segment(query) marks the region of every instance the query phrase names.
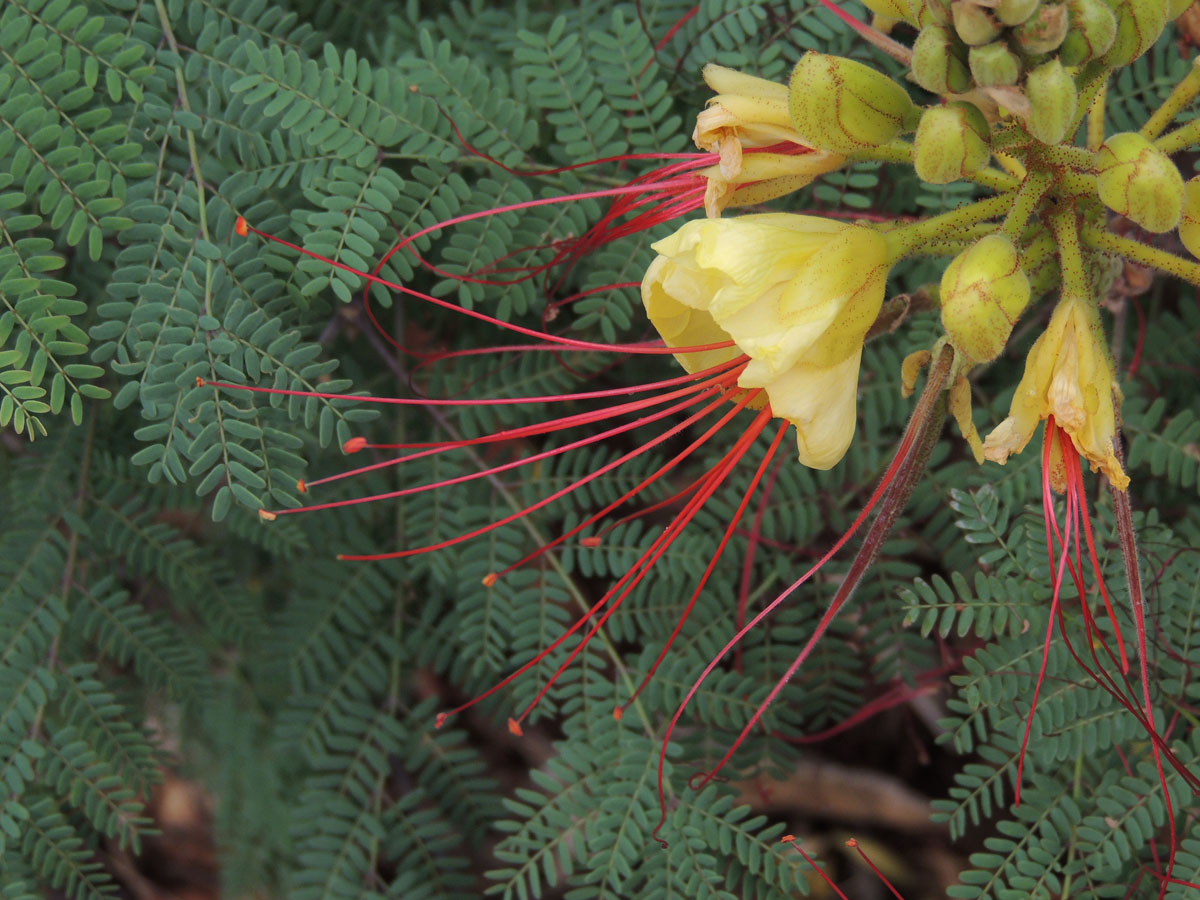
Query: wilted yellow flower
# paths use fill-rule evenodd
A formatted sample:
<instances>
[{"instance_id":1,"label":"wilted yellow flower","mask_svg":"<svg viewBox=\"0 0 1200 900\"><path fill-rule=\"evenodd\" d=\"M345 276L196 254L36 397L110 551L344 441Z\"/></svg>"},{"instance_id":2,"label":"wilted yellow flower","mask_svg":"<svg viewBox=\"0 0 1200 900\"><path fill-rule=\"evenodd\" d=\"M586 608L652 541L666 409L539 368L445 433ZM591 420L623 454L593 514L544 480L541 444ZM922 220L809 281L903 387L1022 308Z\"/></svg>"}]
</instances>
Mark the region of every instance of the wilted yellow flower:
<instances>
[{"instance_id":1,"label":"wilted yellow flower","mask_svg":"<svg viewBox=\"0 0 1200 900\"><path fill-rule=\"evenodd\" d=\"M789 95L787 86L710 63L703 70L704 80L717 93L697 117L693 140L698 148L719 154L719 164L697 173L709 179L704 201L707 215L715 219L727 205L740 206L765 202L804 187L817 175L839 168L846 160L840 155L817 150L803 140L792 125L789 113ZM743 150L767 147L790 151L744 155Z\"/></svg>"},{"instance_id":2,"label":"wilted yellow flower","mask_svg":"<svg viewBox=\"0 0 1200 900\"><path fill-rule=\"evenodd\" d=\"M889 264L885 238L868 227L791 214L764 214L725 219L691 221L653 247L659 253L642 282L642 297L650 319L669 347L684 347L734 340L736 347L675 356L687 372L699 371L745 354L750 360L737 382L741 388L762 388L774 414L795 424L800 462L824 470L840 461L852 439L856 418L857 378L864 336L880 311Z\"/></svg>"},{"instance_id":3,"label":"wilted yellow flower","mask_svg":"<svg viewBox=\"0 0 1200 900\"><path fill-rule=\"evenodd\" d=\"M1012 402L1009 415L984 441L984 456L1001 464L1025 447L1041 422L1052 415L1058 425L1069 435L1076 450L1090 462L1093 471L1103 471L1115 488L1125 489L1130 482L1115 454L1116 411L1114 397L1117 391L1097 309L1086 297L1067 295L1058 303L1047 328L1028 353L1024 374ZM1064 491L1066 480L1059 450L1049 476L1055 490Z\"/></svg>"}]
</instances>

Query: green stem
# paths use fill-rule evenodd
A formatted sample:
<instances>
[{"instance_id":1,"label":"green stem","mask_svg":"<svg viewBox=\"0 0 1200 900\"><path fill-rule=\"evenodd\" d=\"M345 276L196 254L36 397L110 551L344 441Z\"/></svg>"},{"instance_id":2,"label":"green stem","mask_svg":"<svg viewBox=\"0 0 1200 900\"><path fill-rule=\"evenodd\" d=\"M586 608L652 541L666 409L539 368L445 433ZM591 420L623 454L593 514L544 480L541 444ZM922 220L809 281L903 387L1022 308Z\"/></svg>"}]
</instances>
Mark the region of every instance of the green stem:
<instances>
[{"instance_id":1,"label":"green stem","mask_svg":"<svg viewBox=\"0 0 1200 900\"><path fill-rule=\"evenodd\" d=\"M1090 283L1085 270L1081 243L1074 210L1069 208L1060 211L1051 217L1051 224L1054 231L1058 249L1062 279L1062 294L1086 298L1091 295Z\"/></svg>"},{"instance_id":2,"label":"green stem","mask_svg":"<svg viewBox=\"0 0 1200 900\"><path fill-rule=\"evenodd\" d=\"M1169 155L1188 148L1200 143L1200 117L1163 136L1158 138L1153 142L1159 150Z\"/></svg>"},{"instance_id":3,"label":"green stem","mask_svg":"<svg viewBox=\"0 0 1200 900\"><path fill-rule=\"evenodd\" d=\"M1106 80L1102 90L1098 92L1088 111L1087 122L1087 147L1091 150L1098 150L1105 137L1105 114L1108 86Z\"/></svg>"},{"instance_id":4,"label":"green stem","mask_svg":"<svg viewBox=\"0 0 1200 900\"><path fill-rule=\"evenodd\" d=\"M1095 227L1086 227L1083 232L1083 238L1090 247L1111 252L1130 260L1162 271L1195 285L1200 286L1200 265L1168 252L1128 238L1120 237Z\"/></svg>"},{"instance_id":5,"label":"green stem","mask_svg":"<svg viewBox=\"0 0 1200 900\"><path fill-rule=\"evenodd\" d=\"M1200 92L1200 59L1195 59L1190 72L1178 83L1164 102L1150 117L1140 129L1140 134L1150 140L1157 138L1167 126Z\"/></svg>"},{"instance_id":6,"label":"green stem","mask_svg":"<svg viewBox=\"0 0 1200 900\"><path fill-rule=\"evenodd\" d=\"M1051 165L1088 171L1094 171L1096 167L1096 156L1091 150L1081 147L1066 145L1056 145L1042 147L1039 155Z\"/></svg>"},{"instance_id":7,"label":"green stem","mask_svg":"<svg viewBox=\"0 0 1200 900\"><path fill-rule=\"evenodd\" d=\"M1058 180L1058 186L1062 193L1076 196L1095 197L1098 192L1098 185L1097 176L1093 174L1085 174L1074 172L1060 173Z\"/></svg>"},{"instance_id":8,"label":"green stem","mask_svg":"<svg viewBox=\"0 0 1200 900\"><path fill-rule=\"evenodd\" d=\"M897 228L883 234L888 244L890 263L894 264L900 259L921 251L923 245L955 238L955 232L999 216L1009 208L1012 202L1010 193L974 202L926 220Z\"/></svg>"},{"instance_id":9,"label":"green stem","mask_svg":"<svg viewBox=\"0 0 1200 900\"><path fill-rule=\"evenodd\" d=\"M1097 97L1106 89L1111 72L1110 68L1099 62L1090 62L1080 72L1077 82L1080 86L1077 101L1077 112L1072 124L1067 133L1069 137L1073 138L1084 118L1089 112Z\"/></svg>"},{"instance_id":10,"label":"green stem","mask_svg":"<svg viewBox=\"0 0 1200 900\"><path fill-rule=\"evenodd\" d=\"M1053 174L1047 171L1033 171L1025 179L1013 200L1012 206L1000 230L1016 243L1018 241L1029 220L1049 189L1053 181Z\"/></svg>"}]
</instances>

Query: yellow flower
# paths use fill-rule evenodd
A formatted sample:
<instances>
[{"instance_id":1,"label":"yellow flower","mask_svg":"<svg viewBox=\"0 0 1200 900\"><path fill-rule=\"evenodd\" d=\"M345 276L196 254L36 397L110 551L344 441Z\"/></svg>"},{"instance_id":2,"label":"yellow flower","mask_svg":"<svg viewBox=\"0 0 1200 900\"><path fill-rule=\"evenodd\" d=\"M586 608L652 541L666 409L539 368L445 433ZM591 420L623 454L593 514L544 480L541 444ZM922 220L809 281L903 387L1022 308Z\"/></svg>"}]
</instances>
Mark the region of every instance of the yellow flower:
<instances>
[{"instance_id":1,"label":"yellow flower","mask_svg":"<svg viewBox=\"0 0 1200 900\"><path fill-rule=\"evenodd\" d=\"M1010 454L1022 451L1041 421L1053 416L1057 424L1069 435L1076 450L1090 462L1093 471L1103 471L1113 485L1122 491L1130 482L1115 454L1116 409L1114 397L1119 397L1097 309L1086 297L1068 295L1058 303L1047 328L1028 353L1024 374L1012 402L1009 415L984 441L984 456L1003 465ZM1052 486L1061 493L1066 483L1060 451L1056 451L1050 474Z\"/></svg>"},{"instance_id":2,"label":"yellow flower","mask_svg":"<svg viewBox=\"0 0 1200 900\"><path fill-rule=\"evenodd\" d=\"M703 70L704 80L717 93L697 117L693 140L699 149L719 154L719 164L698 173L709 179L705 197L706 214L711 218L717 217L726 206L740 206L765 202L799 189L812 181L815 176L838 168L846 161L843 156L814 149L800 137L792 125L789 110L789 92L787 86L710 63ZM744 150L767 147L788 151L744 155Z\"/></svg>"},{"instance_id":3,"label":"yellow flower","mask_svg":"<svg viewBox=\"0 0 1200 900\"><path fill-rule=\"evenodd\" d=\"M868 227L791 214L764 214L725 219L691 221L653 247L659 253L642 282L642 297L650 319L669 347L685 347L734 340L736 347L675 356L688 372L697 372L744 354L750 359L737 382L741 388L762 388L774 414L795 424L800 462L813 468L828 469L840 460L852 439L856 417L857 378L864 336L880 311L889 264L884 237Z\"/></svg>"}]
</instances>

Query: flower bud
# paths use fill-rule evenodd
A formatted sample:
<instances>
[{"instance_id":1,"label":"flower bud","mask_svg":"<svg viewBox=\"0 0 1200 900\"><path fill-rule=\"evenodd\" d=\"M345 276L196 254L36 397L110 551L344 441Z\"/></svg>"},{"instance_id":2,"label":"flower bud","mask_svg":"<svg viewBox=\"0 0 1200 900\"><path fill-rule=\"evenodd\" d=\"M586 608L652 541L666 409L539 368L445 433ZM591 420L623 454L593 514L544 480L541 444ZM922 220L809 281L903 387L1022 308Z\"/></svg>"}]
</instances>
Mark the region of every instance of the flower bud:
<instances>
[{"instance_id":1,"label":"flower bud","mask_svg":"<svg viewBox=\"0 0 1200 900\"><path fill-rule=\"evenodd\" d=\"M1069 23L1068 9L1065 4L1042 4L1033 16L1013 29L1012 36L1018 47L1024 52L1032 55L1052 52L1060 46L1067 34Z\"/></svg>"},{"instance_id":2,"label":"flower bud","mask_svg":"<svg viewBox=\"0 0 1200 900\"><path fill-rule=\"evenodd\" d=\"M1041 0L999 0L995 10L996 16L1002 24L1009 26L1018 25L1030 18L1040 5Z\"/></svg>"},{"instance_id":3,"label":"flower bud","mask_svg":"<svg viewBox=\"0 0 1200 900\"><path fill-rule=\"evenodd\" d=\"M1107 0L1117 16L1117 31L1113 44L1100 60L1107 66L1116 67L1127 65L1151 47L1165 27L1167 20L1167 5L1165 0Z\"/></svg>"},{"instance_id":4,"label":"flower bud","mask_svg":"<svg viewBox=\"0 0 1200 900\"><path fill-rule=\"evenodd\" d=\"M1070 14L1070 28L1060 48L1059 59L1065 65L1078 65L1101 56L1111 47L1116 34L1116 18L1111 9L1101 0L1068 0L1067 6Z\"/></svg>"},{"instance_id":5,"label":"flower bud","mask_svg":"<svg viewBox=\"0 0 1200 900\"><path fill-rule=\"evenodd\" d=\"M817 148L842 154L887 143L915 124L916 110L904 88L884 75L865 65L845 58L809 51L797 64L791 77L789 109L794 127L803 138Z\"/></svg>"},{"instance_id":6,"label":"flower bud","mask_svg":"<svg viewBox=\"0 0 1200 900\"><path fill-rule=\"evenodd\" d=\"M996 233L986 236L956 257L945 270L940 287L943 326L953 346L974 365L994 360L1002 351L1016 321L1030 301L1030 284L1020 265L1016 248L1007 236Z\"/></svg>"},{"instance_id":7,"label":"flower bud","mask_svg":"<svg viewBox=\"0 0 1200 900\"><path fill-rule=\"evenodd\" d=\"M1180 222L1178 227L1179 235L1184 245L1193 256L1200 258L1200 175L1189 180L1185 185L1184 198Z\"/></svg>"},{"instance_id":8,"label":"flower bud","mask_svg":"<svg viewBox=\"0 0 1200 900\"><path fill-rule=\"evenodd\" d=\"M1134 131L1110 136L1102 145L1097 155L1098 191L1101 201L1110 209L1132 220L1146 230L1155 233L1166 232L1176 227L1182 215L1184 187L1182 176L1166 154L1156 148L1149 140Z\"/></svg>"},{"instance_id":9,"label":"flower bud","mask_svg":"<svg viewBox=\"0 0 1200 900\"><path fill-rule=\"evenodd\" d=\"M912 17L922 29L932 25L949 25L952 19L950 9L950 0L909 0Z\"/></svg>"},{"instance_id":10,"label":"flower bud","mask_svg":"<svg viewBox=\"0 0 1200 900\"><path fill-rule=\"evenodd\" d=\"M913 79L922 87L936 94L963 93L971 87L971 76L966 61L965 47L949 29L931 25L923 28L914 44L911 66Z\"/></svg>"},{"instance_id":11,"label":"flower bud","mask_svg":"<svg viewBox=\"0 0 1200 900\"><path fill-rule=\"evenodd\" d=\"M987 44L1000 34L1000 26L985 8L967 0L961 0L952 6L954 28L959 37L969 46Z\"/></svg>"},{"instance_id":12,"label":"flower bud","mask_svg":"<svg viewBox=\"0 0 1200 900\"><path fill-rule=\"evenodd\" d=\"M1075 116L1077 108L1077 93L1074 81L1057 59L1052 59L1030 72L1027 78L1025 92L1031 106L1026 125L1029 131L1034 137L1046 144L1059 144L1067 135Z\"/></svg>"},{"instance_id":13,"label":"flower bud","mask_svg":"<svg viewBox=\"0 0 1200 900\"><path fill-rule=\"evenodd\" d=\"M1168 8L1167 17L1168 21L1173 21L1178 18L1193 4L1194 0L1168 0Z\"/></svg>"},{"instance_id":14,"label":"flower bud","mask_svg":"<svg viewBox=\"0 0 1200 900\"><path fill-rule=\"evenodd\" d=\"M990 129L980 110L971 103L955 102L942 106L932 107L923 114L914 140L914 166L921 180L934 184L946 184L972 174L987 165L990 158Z\"/></svg>"},{"instance_id":15,"label":"flower bud","mask_svg":"<svg viewBox=\"0 0 1200 900\"><path fill-rule=\"evenodd\" d=\"M971 74L976 84L981 87L990 87L1011 86L1017 84L1022 70L1020 58L1001 40L983 46L970 48L968 60Z\"/></svg>"}]
</instances>

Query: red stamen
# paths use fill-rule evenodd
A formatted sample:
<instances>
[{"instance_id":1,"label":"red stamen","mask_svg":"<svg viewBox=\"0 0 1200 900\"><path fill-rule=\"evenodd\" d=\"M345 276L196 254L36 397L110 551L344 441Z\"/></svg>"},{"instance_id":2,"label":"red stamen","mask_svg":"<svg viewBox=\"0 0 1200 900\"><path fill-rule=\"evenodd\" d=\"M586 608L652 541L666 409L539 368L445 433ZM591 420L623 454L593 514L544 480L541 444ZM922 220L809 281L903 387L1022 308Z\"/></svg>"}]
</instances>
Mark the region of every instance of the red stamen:
<instances>
[{"instance_id":1,"label":"red stamen","mask_svg":"<svg viewBox=\"0 0 1200 900\"><path fill-rule=\"evenodd\" d=\"M763 476L767 467L774 457L789 425L785 420L778 429L775 437L744 493L741 503L735 511L728 524L721 540L677 622L674 629L660 650L658 655L629 699L620 705L617 709L626 710L636 699L649 683L687 621L700 595L710 578L734 533L737 524L743 515Z\"/></svg>"},{"instance_id":2,"label":"red stamen","mask_svg":"<svg viewBox=\"0 0 1200 900\"><path fill-rule=\"evenodd\" d=\"M573 634L580 629L601 609L608 604L626 582L637 574L638 564L634 565L627 573L561 635L529 661L486 691L478 695L467 702L449 711L444 715L452 715L472 706L496 692L536 665L543 659L560 646ZM751 392L744 396L736 407L728 412L714 429L720 427L723 422L727 422L749 402L755 392ZM650 553L664 536L660 536L646 553ZM698 418L708 411L703 410L689 418ZM675 430L680 430L691 422L685 421Z\"/></svg>"},{"instance_id":3,"label":"red stamen","mask_svg":"<svg viewBox=\"0 0 1200 900\"><path fill-rule=\"evenodd\" d=\"M845 842L846 846L856 850L860 856L877 876L898 900L904 900L903 896L897 890L876 866L854 838Z\"/></svg>"},{"instance_id":4,"label":"red stamen","mask_svg":"<svg viewBox=\"0 0 1200 900\"><path fill-rule=\"evenodd\" d=\"M797 850L813 869L837 895L842 900L849 900L846 895L842 892L817 864L802 848L794 835L786 834L780 838L781 842L789 843Z\"/></svg>"}]
</instances>

